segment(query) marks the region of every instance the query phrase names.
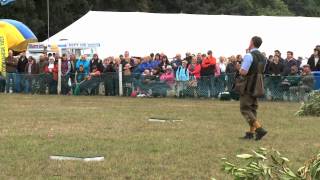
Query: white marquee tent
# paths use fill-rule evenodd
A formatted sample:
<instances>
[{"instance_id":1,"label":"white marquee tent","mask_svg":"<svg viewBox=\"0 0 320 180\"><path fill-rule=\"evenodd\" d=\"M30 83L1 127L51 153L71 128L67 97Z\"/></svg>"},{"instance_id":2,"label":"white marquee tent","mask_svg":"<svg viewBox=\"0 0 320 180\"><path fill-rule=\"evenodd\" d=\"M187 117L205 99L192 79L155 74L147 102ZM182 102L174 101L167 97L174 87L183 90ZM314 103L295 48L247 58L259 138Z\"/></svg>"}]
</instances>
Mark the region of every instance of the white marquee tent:
<instances>
[{"instance_id":1,"label":"white marquee tent","mask_svg":"<svg viewBox=\"0 0 320 180\"><path fill-rule=\"evenodd\" d=\"M250 38L255 35L261 36L264 42L260 50L272 55L275 49L279 49L285 56L285 52L289 50L293 51L296 57L301 56L305 57L311 54L315 45L320 44L320 18L296 17L247 16L211 15L170 14L161 14L134 12L108 12L90 11L81 18L49 39L49 43L58 43L62 39L67 39L74 42L99 42L101 46L98 51L101 57L112 56L116 56L123 53L125 50L129 50L132 56L142 56L150 54L152 52L164 52L171 58L177 53L183 54L186 52L198 53L199 52L205 53L209 49L213 50L215 56L227 56L237 54L244 54L245 50L248 46Z\"/></svg>"}]
</instances>

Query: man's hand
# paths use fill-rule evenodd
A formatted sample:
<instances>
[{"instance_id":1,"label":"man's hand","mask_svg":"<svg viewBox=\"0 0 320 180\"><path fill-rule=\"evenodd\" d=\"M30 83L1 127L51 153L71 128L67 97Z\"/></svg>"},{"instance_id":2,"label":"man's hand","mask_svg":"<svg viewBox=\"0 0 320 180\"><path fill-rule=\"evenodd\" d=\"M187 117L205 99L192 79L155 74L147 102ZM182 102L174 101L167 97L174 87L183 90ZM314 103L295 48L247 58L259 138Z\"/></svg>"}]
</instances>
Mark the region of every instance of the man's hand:
<instances>
[{"instance_id":1,"label":"man's hand","mask_svg":"<svg viewBox=\"0 0 320 180\"><path fill-rule=\"evenodd\" d=\"M241 76L246 76L248 72L248 71L242 69L241 68L239 72Z\"/></svg>"}]
</instances>

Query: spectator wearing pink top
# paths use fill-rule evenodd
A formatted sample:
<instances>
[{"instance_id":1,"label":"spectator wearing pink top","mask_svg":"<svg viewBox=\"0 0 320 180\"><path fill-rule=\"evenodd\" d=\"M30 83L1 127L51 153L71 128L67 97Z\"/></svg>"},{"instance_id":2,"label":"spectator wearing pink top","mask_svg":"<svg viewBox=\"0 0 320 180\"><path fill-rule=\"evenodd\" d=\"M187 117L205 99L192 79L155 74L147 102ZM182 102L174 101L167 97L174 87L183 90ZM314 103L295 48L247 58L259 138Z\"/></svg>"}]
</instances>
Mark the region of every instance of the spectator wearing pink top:
<instances>
[{"instance_id":1,"label":"spectator wearing pink top","mask_svg":"<svg viewBox=\"0 0 320 180\"><path fill-rule=\"evenodd\" d=\"M166 83L170 88L171 90L174 86L175 82L175 73L174 75L172 66L170 66L168 65L165 71L160 77L160 79L161 81Z\"/></svg>"}]
</instances>

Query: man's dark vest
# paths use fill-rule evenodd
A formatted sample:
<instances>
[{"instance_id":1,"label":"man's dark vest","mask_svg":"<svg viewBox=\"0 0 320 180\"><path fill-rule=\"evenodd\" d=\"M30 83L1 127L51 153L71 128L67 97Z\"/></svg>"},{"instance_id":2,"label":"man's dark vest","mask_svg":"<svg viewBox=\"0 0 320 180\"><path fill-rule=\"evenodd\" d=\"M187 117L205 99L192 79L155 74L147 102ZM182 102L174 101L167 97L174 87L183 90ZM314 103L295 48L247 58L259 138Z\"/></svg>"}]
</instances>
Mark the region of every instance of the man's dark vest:
<instances>
[{"instance_id":1,"label":"man's dark vest","mask_svg":"<svg viewBox=\"0 0 320 180\"><path fill-rule=\"evenodd\" d=\"M252 64L251 65L247 75L246 76L247 78L246 93L251 94L255 91L254 90L257 80L257 75L259 74L263 74L266 62L266 60L265 58L260 51L256 50L254 51L251 52L251 53L253 60Z\"/></svg>"}]
</instances>

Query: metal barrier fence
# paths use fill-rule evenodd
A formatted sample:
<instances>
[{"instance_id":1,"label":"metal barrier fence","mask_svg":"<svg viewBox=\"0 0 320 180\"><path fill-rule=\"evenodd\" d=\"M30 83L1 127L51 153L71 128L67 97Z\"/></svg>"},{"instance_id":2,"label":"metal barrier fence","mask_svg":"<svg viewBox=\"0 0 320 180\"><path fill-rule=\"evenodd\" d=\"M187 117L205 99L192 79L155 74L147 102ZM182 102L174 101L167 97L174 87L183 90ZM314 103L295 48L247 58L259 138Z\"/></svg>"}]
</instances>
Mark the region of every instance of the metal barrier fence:
<instances>
[{"instance_id":1,"label":"metal barrier fence","mask_svg":"<svg viewBox=\"0 0 320 180\"><path fill-rule=\"evenodd\" d=\"M105 73L95 77L87 78L85 74L69 74L58 78L57 74L48 73L32 75L30 74L19 74L15 73L6 75L6 77L0 77L0 92L13 93L51 94L76 95L95 95L118 96L149 97L176 97L181 98L185 97L196 98L208 98L233 99L237 100L240 96L232 90L235 79L235 74L222 74L218 77L202 77L198 79L191 76L189 81L175 81L173 76L164 77L159 75L145 75L137 74L125 75L121 73ZM305 100L310 92L315 89L314 85L319 79L312 76L273 76L265 75L265 90L266 88L265 100L286 101L294 101Z\"/></svg>"}]
</instances>

